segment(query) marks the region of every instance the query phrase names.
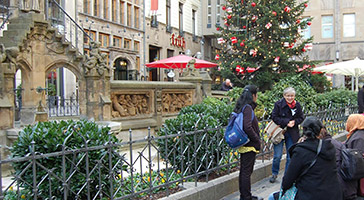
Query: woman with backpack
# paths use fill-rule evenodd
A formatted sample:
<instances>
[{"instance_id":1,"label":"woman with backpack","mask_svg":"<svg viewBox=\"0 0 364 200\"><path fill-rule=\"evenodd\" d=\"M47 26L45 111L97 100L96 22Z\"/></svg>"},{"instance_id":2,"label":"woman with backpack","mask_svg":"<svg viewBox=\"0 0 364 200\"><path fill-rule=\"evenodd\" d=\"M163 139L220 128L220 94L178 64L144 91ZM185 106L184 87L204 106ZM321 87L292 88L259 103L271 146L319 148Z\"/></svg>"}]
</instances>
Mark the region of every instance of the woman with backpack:
<instances>
[{"instance_id":1,"label":"woman with backpack","mask_svg":"<svg viewBox=\"0 0 364 200\"><path fill-rule=\"evenodd\" d=\"M239 182L240 200L257 200L262 199L251 194L251 175L253 171L256 155L259 151L261 146L260 139L258 121L254 113L254 109L256 108L257 93L258 89L255 85L247 85L244 89L241 95L237 101L234 110L235 113L243 112L243 128L248 137L250 141L245 145L237 149L240 154L240 165Z\"/></svg>"}]
</instances>

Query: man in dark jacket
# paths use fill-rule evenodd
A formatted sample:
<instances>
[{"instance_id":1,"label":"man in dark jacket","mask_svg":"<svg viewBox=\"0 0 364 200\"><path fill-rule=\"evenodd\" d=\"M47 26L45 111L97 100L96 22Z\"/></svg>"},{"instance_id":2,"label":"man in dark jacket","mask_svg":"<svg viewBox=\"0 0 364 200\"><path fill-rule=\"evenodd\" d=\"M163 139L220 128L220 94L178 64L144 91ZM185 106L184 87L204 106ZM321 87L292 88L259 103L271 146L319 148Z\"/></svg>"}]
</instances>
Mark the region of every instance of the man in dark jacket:
<instances>
[{"instance_id":1,"label":"man in dark jacket","mask_svg":"<svg viewBox=\"0 0 364 200\"><path fill-rule=\"evenodd\" d=\"M284 140L278 144L274 144L274 154L272 168L272 176L269 181L272 183L274 183L276 179L279 172L279 167L283 152L283 147L285 143L286 149L286 153L292 145L298 141L299 137L299 132L298 125L302 123L304 119L302 108L299 102L295 101L295 90L291 87L287 87L283 92L283 98L275 103L274 108L272 112L272 120L283 129L286 128L286 132L284 134ZM290 156L287 152L286 163L286 170L290 161Z\"/></svg>"},{"instance_id":2,"label":"man in dark jacket","mask_svg":"<svg viewBox=\"0 0 364 200\"><path fill-rule=\"evenodd\" d=\"M221 90L223 91L227 91L231 90L233 86L230 80L231 79L227 79L222 83Z\"/></svg>"}]
</instances>

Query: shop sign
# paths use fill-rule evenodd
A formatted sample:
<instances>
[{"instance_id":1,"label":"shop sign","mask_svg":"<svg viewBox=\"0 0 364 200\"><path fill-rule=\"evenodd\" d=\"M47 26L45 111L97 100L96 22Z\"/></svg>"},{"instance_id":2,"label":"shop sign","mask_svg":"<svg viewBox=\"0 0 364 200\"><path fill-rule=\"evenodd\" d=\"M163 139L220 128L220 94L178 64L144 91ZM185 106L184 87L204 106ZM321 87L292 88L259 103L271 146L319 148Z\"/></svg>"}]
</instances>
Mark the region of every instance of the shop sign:
<instances>
[{"instance_id":1,"label":"shop sign","mask_svg":"<svg viewBox=\"0 0 364 200\"><path fill-rule=\"evenodd\" d=\"M179 35L178 36L173 33L171 36L170 40L170 44L173 46L181 47L183 49L187 48L186 47L186 45L185 38Z\"/></svg>"}]
</instances>

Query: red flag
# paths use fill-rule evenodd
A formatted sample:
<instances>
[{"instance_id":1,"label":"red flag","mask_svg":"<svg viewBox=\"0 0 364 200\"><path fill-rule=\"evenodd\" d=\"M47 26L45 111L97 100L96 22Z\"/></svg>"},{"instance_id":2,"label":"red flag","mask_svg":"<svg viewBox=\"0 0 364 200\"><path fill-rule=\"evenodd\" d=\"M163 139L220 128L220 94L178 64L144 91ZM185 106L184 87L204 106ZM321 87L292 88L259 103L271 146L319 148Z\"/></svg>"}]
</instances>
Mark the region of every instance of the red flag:
<instances>
[{"instance_id":1,"label":"red flag","mask_svg":"<svg viewBox=\"0 0 364 200\"><path fill-rule=\"evenodd\" d=\"M151 10L153 11L157 11L158 9L158 0L151 0Z\"/></svg>"}]
</instances>

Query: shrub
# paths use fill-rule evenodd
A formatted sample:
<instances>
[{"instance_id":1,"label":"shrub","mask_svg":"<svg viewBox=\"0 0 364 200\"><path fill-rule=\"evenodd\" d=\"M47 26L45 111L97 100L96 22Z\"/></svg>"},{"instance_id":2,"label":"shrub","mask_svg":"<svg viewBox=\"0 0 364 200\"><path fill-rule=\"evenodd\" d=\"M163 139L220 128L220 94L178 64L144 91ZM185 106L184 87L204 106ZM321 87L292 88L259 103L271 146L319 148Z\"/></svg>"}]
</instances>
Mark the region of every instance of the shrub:
<instances>
[{"instance_id":1,"label":"shrub","mask_svg":"<svg viewBox=\"0 0 364 200\"><path fill-rule=\"evenodd\" d=\"M63 143L65 143L65 150L74 150L83 148L108 144L109 142L114 143L118 142L115 136L108 134L110 129L105 127L100 127L93 122L87 121L71 121L49 122L42 122L25 127L19 134L18 138L14 143L11 149L11 158L18 158L30 156L34 152L38 155L62 151ZM51 156L43 158L36 159L36 183L38 186L38 199L47 199L50 192L55 199L63 199L64 191L62 187L63 174L62 169L62 156ZM114 179L109 177L109 168L115 167L115 171L121 171L122 167L120 163L116 165L117 160L122 158L117 152L116 147L110 147L113 152L112 166L109 166L109 158L110 154L106 148L92 151L88 151L90 190L92 196L96 195L99 189L99 180L101 180L102 187L109 188L109 181ZM87 183L86 176L86 152L82 151L74 151L66 155L65 167L66 173L67 183L69 183L68 198L75 199L76 195L72 192L79 191ZM19 186L32 195L27 199L34 198L32 190L33 183L32 160L20 162L14 162L15 176L20 176L18 182ZM80 193L78 199L86 199L87 190L85 186ZM34 151L31 149L34 143ZM49 169L48 173L45 169Z\"/></svg>"},{"instance_id":2,"label":"shrub","mask_svg":"<svg viewBox=\"0 0 364 200\"><path fill-rule=\"evenodd\" d=\"M156 133L160 136L174 135L173 137L157 140L157 143L162 157L172 165L174 169L178 169L183 170L184 175L196 173L193 163L193 159L198 159L199 166L197 171L202 171L207 169L206 162L213 164L215 164L219 161L206 155L206 152L210 152L216 158L218 154L223 153L218 151L220 147L219 142L222 138L222 134L216 130L207 132L206 134L197 133L189 134L193 131L201 130L209 128L214 128L221 125L223 123L217 117L210 115L214 108L213 104L201 103L203 104L194 105L184 109L180 113L175 119L166 120L164 126ZM220 117L225 118L222 114ZM209 145L205 145L207 141Z\"/></svg>"},{"instance_id":3,"label":"shrub","mask_svg":"<svg viewBox=\"0 0 364 200\"><path fill-rule=\"evenodd\" d=\"M324 93L316 94L314 98L315 102L318 107L323 107L349 105L355 105L357 102L357 93L344 88L339 88L341 89L333 89L332 91Z\"/></svg>"}]
</instances>

